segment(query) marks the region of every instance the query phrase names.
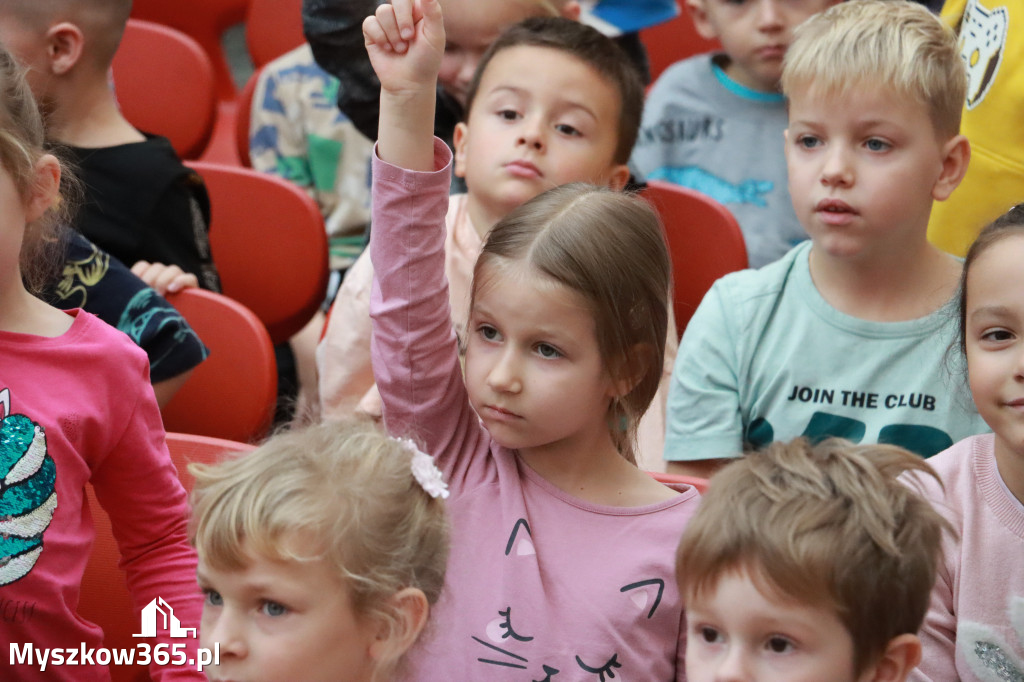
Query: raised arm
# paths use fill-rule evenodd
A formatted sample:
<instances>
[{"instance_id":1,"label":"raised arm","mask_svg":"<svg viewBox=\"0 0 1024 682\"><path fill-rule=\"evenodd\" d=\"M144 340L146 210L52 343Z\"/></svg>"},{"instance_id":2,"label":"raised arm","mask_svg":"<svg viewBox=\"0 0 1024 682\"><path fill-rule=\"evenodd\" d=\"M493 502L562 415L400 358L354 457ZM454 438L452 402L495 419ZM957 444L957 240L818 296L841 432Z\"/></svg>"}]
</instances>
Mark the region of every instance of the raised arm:
<instances>
[{"instance_id":1,"label":"raised arm","mask_svg":"<svg viewBox=\"0 0 1024 682\"><path fill-rule=\"evenodd\" d=\"M416 171L434 171L433 128L436 84L445 42L445 37L440 6L436 0L394 0L391 4L378 7L375 14L364 21L363 32L368 55L381 84L381 99L377 153L380 159L401 168Z\"/></svg>"}]
</instances>

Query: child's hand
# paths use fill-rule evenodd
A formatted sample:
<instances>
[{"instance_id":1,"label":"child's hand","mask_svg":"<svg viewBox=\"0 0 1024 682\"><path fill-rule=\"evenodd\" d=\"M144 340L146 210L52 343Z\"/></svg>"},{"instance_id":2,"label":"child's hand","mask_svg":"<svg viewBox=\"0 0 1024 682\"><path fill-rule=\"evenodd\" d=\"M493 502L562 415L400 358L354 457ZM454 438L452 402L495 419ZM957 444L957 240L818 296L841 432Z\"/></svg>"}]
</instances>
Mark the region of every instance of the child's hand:
<instances>
[{"instance_id":1,"label":"child's hand","mask_svg":"<svg viewBox=\"0 0 1024 682\"><path fill-rule=\"evenodd\" d=\"M143 260L136 263L132 266L131 271L162 296L188 288L198 287L198 280L195 274L185 272L176 265L167 265L159 263L150 263Z\"/></svg>"},{"instance_id":2,"label":"child's hand","mask_svg":"<svg viewBox=\"0 0 1024 682\"><path fill-rule=\"evenodd\" d=\"M437 0L392 0L391 4L385 4L378 7L374 16L366 17L362 26L366 48L371 62L385 92L394 94L419 92L425 89L434 90L445 45L445 37L441 10Z\"/></svg>"}]
</instances>

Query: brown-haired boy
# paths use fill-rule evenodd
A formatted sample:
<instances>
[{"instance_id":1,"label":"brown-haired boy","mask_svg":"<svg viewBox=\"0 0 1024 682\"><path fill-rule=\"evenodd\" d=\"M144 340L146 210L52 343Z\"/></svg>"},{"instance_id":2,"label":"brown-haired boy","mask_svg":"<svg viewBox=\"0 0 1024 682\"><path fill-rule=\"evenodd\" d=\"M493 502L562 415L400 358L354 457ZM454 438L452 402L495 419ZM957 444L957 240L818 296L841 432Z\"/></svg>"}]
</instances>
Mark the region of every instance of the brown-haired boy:
<instances>
[{"instance_id":1,"label":"brown-haired boy","mask_svg":"<svg viewBox=\"0 0 1024 682\"><path fill-rule=\"evenodd\" d=\"M897 479L905 471L915 470L934 475L926 463L911 452L891 445L854 445L842 439L828 439L814 446L802 438L786 443L777 442L727 466L714 476L700 508L687 527L677 550L677 580L685 603L688 626L686 669L689 682L725 679L790 682L902 682L921 659L921 646L917 634L927 609L939 557L942 532L950 527L927 501Z\"/></svg>"}]
</instances>

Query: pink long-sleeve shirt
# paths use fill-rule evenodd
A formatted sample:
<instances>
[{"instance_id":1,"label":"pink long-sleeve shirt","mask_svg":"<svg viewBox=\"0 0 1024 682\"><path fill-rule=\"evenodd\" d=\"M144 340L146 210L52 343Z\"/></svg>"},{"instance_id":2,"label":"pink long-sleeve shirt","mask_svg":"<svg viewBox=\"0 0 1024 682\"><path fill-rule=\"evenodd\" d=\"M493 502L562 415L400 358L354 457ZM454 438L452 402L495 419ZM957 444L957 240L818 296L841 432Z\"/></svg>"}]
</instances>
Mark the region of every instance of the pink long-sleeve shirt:
<instances>
[{"instance_id":1,"label":"pink long-sleeve shirt","mask_svg":"<svg viewBox=\"0 0 1024 682\"><path fill-rule=\"evenodd\" d=\"M459 680L581 682L615 679L658 682L684 679L685 632L681 602L674 579L674 552L683 528L698 506L697 491L684 485L672 500L641 507L606 507L577 499L544 480L514 452L495 444L470 406L461 374L444 273L444 221L448 203L450 152L435 139L435 172L409 172L374 159L372 258L376 277L370 304L373 321L373 367L383 402L385 425L393 435L414 435L436 459L451 487L452 546L444 591L425 636L410 653L405 679L420 682Z\"/></svg>"},{"instance_id":2,"label":"pink long-sleeve shirt","mask_svg":"<svg viewBox=\"0 0 1024 682\"><path fill-rule=\"evenodd\" d=\"M85 485L93 485L97 498L110 517L137 614L157 596L170 605L183 627L198 628L203 604L195 580L196 556L187 539L188 500L167 452L161 418L149 380L148 357L122 333L82 310L74 310L71 329L55 338L0 331L0 645L0 679L89 681L110 679L107 665L81 665L82 654L76 654L77 665L55 664L52 649L94 650L101 647L102 630L76 614L83 574L94 539L92 515L85 499ZM186 658L196 659L197 638L172 638L160 627L156 637L137 640L151 649L162 642L170 655L176 643ZM194 666L152 666L148 671L157 681L206 679ZM23 662L28 643L36 650L51 649L47 668L42 672L36 655L31 665ZM18 658L9 648L18 644Z\"/></svg>"}]
</instances>

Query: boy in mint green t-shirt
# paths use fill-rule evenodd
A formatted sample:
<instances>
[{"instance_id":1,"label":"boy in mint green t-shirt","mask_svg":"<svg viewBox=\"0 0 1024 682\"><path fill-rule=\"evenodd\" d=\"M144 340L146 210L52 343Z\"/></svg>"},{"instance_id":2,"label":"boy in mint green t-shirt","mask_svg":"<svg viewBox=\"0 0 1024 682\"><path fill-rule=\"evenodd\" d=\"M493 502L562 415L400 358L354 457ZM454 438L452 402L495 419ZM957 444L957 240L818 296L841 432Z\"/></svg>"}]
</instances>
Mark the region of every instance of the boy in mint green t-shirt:
<instances>
[{"instance_id":1,"label":"boy in mint green t-shirt","mask_svg":"<svg viewBox=\"0 0 1024 682\"><path fill-rule=\"evenodd\" d=\"M785 145L790 190L796 214L811 239L761 270L738 272L717 281L698 309L683 335L670 387L665 455L671 471L707 477L725 459L776 440L838 436L855 442L891 442L928 457L966 436L987 430L957 373L947 368L944 353L954 337L953 299L961 271L959 262L928 243L925 234L932 201L946 199L961 181L971 153L967 139L958 133L965 78L954 35L923 7L907 0L852 0L817 15L800 27L787 55L781 83L790 103Z\"/></svg>"}]
</instances>

